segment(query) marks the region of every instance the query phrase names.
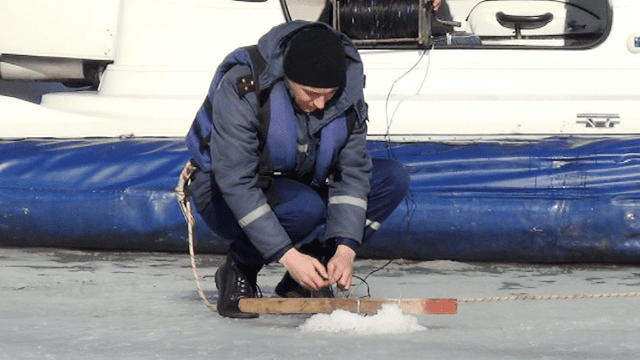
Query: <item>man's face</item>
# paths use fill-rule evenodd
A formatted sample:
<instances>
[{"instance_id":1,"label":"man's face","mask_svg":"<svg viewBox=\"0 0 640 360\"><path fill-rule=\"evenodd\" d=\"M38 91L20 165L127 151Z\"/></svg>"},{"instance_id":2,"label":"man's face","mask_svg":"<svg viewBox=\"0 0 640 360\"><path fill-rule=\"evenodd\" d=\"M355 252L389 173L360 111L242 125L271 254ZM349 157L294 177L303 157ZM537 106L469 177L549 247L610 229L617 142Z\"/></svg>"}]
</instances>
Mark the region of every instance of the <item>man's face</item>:
<instances>
[{"instance_id":1,"label":"man's face","mask_svg":"<svg viewBox=\"0 0 640 360\"><path fill-rule=\"evenodd\" d=\"M318 110L322 110L326 104L337 92L338 88L318 88L302 85L289 80L289 82L295 101L300 108L302 110L308 113Z\"/></svg>"}]
</instances>

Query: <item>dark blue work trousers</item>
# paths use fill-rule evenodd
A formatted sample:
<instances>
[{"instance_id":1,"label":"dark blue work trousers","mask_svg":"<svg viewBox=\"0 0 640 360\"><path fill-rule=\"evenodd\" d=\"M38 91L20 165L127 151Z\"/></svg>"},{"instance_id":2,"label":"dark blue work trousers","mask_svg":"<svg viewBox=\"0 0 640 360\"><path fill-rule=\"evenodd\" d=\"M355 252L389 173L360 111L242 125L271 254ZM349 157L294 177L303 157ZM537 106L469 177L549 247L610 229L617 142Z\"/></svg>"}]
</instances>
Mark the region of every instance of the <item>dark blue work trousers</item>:
<instances>
[{"instance_id":1,"label":"dark blue work trousers","mask_svg":"<svg viewBox=\"0 0 640 360\"><path fill-rule=\"evenodd\" d=\"M285 178L274 178L274 188L278 201L273 211L292 241L295 245L308 239L313 233L321 230L326 221L327 213L327 197L313 188L291 179ZM372 178L370 184L370 191L366 215L368 220L381 223L390 215L405 197L409 186L409 175L405 168L396 160L385 158L373 158ZM253 245L244 233L225 202L220 197L218 201L211 201L200 213L211 229L220 236L232 240L230 247L234 260L246 267L262 268L267 262ZM375 233L374 229L366 226L362 240L363 244ZM324 234L318 234L319 238Z\"/></svg>"}]
</instances>

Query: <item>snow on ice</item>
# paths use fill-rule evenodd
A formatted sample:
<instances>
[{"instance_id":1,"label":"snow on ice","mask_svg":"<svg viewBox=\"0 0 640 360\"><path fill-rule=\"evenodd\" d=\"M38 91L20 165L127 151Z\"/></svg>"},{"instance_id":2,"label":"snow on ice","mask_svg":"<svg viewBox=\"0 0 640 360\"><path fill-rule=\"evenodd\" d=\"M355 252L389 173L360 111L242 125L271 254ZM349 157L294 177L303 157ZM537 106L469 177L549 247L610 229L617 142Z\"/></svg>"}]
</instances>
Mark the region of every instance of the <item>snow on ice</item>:
<instances>
[{"instance_id":1,"label":"snow on ice","mask_svg":"<svg viewBox=\"0 0 640 360\"><path fill-rule=\"evenodd\" d=\"M416 332L428 329L418 323L418 319L414 316L403 314L401 308L396 304L384 304L377 314L370 316L355 313L343 310L338 310L334 311L330 314L317 314L312 316L303 324L298 328L305 332L343 332L360 335L377 334L399 334Z\"/></svg>"}]
</instances>

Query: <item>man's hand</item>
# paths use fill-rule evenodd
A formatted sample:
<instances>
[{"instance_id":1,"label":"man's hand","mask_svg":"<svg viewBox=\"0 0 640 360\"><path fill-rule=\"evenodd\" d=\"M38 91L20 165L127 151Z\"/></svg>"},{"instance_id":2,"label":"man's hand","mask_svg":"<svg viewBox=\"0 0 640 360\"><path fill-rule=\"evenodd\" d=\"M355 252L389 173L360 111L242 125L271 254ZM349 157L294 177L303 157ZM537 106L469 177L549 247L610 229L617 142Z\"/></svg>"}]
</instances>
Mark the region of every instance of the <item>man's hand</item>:
<instances>
[{"instance_id":1,"label":"man's hand","mask_svg":"<svg viewBox=\"0 0 640 360\"><path fill-rule=\"evenodd\" d=\"M283 265L296 282L305 287L313 290L317 290L330 285L328 273L324 266L316 259L308 255L300 253L296 248L291 248L279 259L279 263Z\"/></svg>"},{"instance_id":2,"label":"man's hand","mask_svg":"<svg viewBox=\"0 0 640 360\"><path fill-rule=\"evenodd\" d=\"M438 10L441 5L441 0L433 0L433 8L434 10Z\"/></svg>"},{"instance_id":3,"label":"man's hand","mask_svg":"<svg viewBox=\"0 0 640 360\"><path fill-rule=\"evenodd\" d=\"M352 248L342 244L338 246L334 255L330 260L327 266L327 269L329 277L329 284L333 284L337 283L339 290L347 290L351 287L352 279L352 268L356 253Z\"/></svg>"}]
</instances>

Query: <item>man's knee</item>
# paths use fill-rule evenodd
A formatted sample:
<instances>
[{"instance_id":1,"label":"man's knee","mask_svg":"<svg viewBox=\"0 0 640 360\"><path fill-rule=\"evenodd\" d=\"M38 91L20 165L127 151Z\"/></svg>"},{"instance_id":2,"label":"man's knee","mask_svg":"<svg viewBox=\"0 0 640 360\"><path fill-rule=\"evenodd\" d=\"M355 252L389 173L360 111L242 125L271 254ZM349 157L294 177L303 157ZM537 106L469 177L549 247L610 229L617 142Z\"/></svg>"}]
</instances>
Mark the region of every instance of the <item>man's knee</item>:
<instances>
[{"instance_id":1,"label":"man's knee","mask_svg":"<svg viewBox=\"0 0 640 360\"><path fill-rule=\"evenodd\" d=\"M325 221L327 214L326 206L324 202L318 197L313 197L304 200L298 203L299 205L297 211L293 214L300 222L304 222L316 225Z\"/></svg>"},{"instance_id":2,"label":"man's knee","mask_svg":"<svg viewBox=\"0 0 640 360\"><path fill-rule=\"evenodd\" d=\"M374 158L373 161L374 168L373 177L373 181L380 181L382 186L387 194L390 196L403 198L408 191L410 183L410 177L409 173L403 164L393 159L385 158Z\"/></svg>"},{"instance_id":3,"label":"man's knee","mask_svg":"<svg viewBox=\"0 0 640 360\"><path fill-rule=\"evenodd\" d=\"M408 191L410 183L410 176L408 171L404 165L397 161L394 161L394 169L392 173L394 180L396 191L398 195L404 197Z\"/></svg>"},{"instance_id":4,"label":"man's knee","mask_svg":"<svg viewBox=\"0 0 640 360\"><path fill-rule=\"evenodd\" d=\"M293 240L300 240L313 231L317 226L326 221L327 212L325 203L319 195L312 190L299 192L285 203L279 204L274 210L281 224Z\"/></svg>"}]
</instances>

